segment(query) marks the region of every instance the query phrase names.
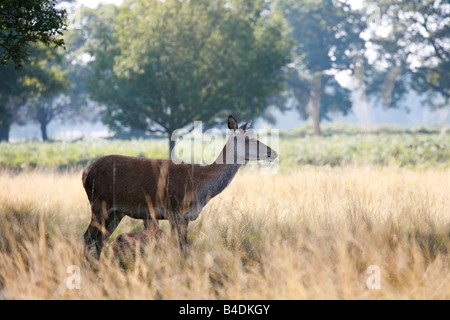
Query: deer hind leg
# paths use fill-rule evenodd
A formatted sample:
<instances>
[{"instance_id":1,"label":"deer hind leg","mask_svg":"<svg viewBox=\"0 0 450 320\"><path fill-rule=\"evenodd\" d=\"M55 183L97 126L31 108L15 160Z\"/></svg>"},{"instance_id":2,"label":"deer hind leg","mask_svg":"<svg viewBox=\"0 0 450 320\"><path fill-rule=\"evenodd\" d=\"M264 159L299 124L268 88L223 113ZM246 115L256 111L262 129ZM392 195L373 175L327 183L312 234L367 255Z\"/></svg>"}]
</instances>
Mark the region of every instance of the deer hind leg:
<instances>
[{"instance_id":1,"label":"deer hind leg","mask_svg":"<svg viewBox=\"0 0 450 320\"><path fill-rule=\"evenodd\" d=\"M92 217L91 222L84 235L85 244L84 253L85 258L88 259L89 253L94 246L96 250L95 258L99 259L105 241L107 241L110 236L118 226L124 215L116 210L107 210L108 207L106 201L97 202L92 205Z\"/></svg>"},{"instance_id":2,"label":"deer hind leg","mask_svg":"<svg viewBox=\"0 0 450 320\"><path fill-rule=\"evenodd\" d=\"M84 247L83 254L86 260L89 260L89 258L91 250L94 246L97 247L96 244L96 240L98 236L99 230L97 224L97 222L92 217L91 222L86 231L84 235ZM98 258L97 255L96 258Z\"/></svg>"},{"instance_id":3,"label":"deer hind leg","mask_svg":"<svg viewBox=\"0 0 450 320\"><path fill-rule=\"evenodd\" d=\"M97 202L93 202L91 206L92 215L90 224L87 229L84 235L84 251L83 251L85 259L88 260L92 249L95 248L96 250L94 257L98 259L99 257L99 248L97 242L99 235L102 231L102 210L101 203Z\"/></svg>"}]
</instances>

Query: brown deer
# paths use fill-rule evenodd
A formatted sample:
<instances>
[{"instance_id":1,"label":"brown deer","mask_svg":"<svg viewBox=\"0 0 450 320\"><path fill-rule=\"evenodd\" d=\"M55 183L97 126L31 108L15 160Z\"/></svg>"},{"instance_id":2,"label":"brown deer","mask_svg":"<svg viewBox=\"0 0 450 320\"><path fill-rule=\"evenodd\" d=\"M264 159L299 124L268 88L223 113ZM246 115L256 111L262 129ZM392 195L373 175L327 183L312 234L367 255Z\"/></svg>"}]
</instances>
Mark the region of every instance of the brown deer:
<instances>
[{"instance_id":1,"label":"brown deer","mask_svg":"<svg viewBox=\"0 0 450 320\"><path fill-rule=\"evenodd\" d=\"M183 249L187 243L187 231L189 222L196 219L205 205L214 197L223 191L233 179L239 168L249 160L274 160L277 156L276 152L249 134L247 130L251 123L250 121L239 127L235 118L231 114L228 118L228 128L232 131L223 149L215 161L209 165L197 165L182 163L176 163L171 160L159 160L117 155L110 155L98 159L85 169L82 176L83 184L90 202L92 213L91 222L84 235L85 245L84 252L86 259L91 248L95 247L97 260L100 256L103 245L116 228L125 215L133 218L155 220L168 219L173 235L178 235L179 246Z\"/></svg>"},{"instance_id":2,"label":"brown deer","mask_svg":"<svg viewBox=\"0 0 450 320\"><path fill-rule=\"evenodd\" d=\"M115 240L112 245L114 252L119 255L125 255L129 253L133 253L137 251L137 249L143 250L148 243L153 240L160 239L163 233L163 232L158 225L158 221L151 219L144 219L144 230L135 233L127 234L120 234Z\"/></svg>"}]
</instances>

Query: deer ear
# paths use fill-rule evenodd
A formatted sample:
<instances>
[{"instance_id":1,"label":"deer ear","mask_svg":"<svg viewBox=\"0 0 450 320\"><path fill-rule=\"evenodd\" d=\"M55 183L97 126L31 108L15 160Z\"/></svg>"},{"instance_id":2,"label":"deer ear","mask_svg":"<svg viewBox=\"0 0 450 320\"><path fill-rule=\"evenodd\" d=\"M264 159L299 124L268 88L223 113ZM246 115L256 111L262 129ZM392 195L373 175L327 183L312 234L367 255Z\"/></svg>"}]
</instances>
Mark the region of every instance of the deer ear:
<instances>
[{"instance_id":1,"label":"deer ear","mask_svg":"<svg viewBox=\"0 0 450 320\"><path fill-rule=\"evenodd\" d=\"M240 126L239 129L241 129L245 131L251 126L252 120L251 120L246 123Z\"/></svg>"},{"instance_id":2,"label":"deer ear","mask_svg":"<svg viewBox=\"0 0 450 320\"><path fill-rule=\"evenodd\" d=\"M238 127L237 120L231 115L229 115L228 120L228 127L230 130L234 130L238 129Z\"/></svg>"}]
</instances>

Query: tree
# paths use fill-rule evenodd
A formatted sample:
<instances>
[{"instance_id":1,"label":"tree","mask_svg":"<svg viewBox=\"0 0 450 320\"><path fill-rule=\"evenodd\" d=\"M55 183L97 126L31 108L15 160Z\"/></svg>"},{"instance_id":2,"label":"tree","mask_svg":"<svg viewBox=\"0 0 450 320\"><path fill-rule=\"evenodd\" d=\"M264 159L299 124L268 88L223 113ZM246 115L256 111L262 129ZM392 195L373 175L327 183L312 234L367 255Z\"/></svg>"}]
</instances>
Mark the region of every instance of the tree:
<instances>
[{"instance_id":1,"label":"tree","mask_svg":"<svg viewBox=\"0 0 450 320\"><path fill-rule=\"evenodd\" d=\"M386 34L378 34L373 31L369 40L376 55L376 63L374 75L372 79L370 94L376 97L381 97L382 104L386 107L400 107L404 96L412 90L425 97L423 104L433 108L448 106L450 95L450 81L448 75L450 68L450 4L437 0L420 0L404 1L382 0L372 0L368 2L378 7L382 15L382 20L387 30Z\"/></svg>"},{"instance_id":2,"label":"tree","mask_svg":"<svg viewBox=\"0 0 450 320\"><path fill-rule=\"evenodd\" d=\"M50 0L3 0L0 4L0 46L1 50L0 61L0 65L6 65L9 60L13 62L17 68L21 67L23 62L29 55L30 45L40 42L48 46L51 45L58 47L64 46L64 40L60 37L65 27L65 22L67 15L65 10L56 8L56 1Z\"/></svg>"},{"instance_id":3,"label":"tree","mask_svg":"<svg viewBox=\"0 0 450 320\"><path fill-rule=\"evenodd\" d=\"M136 84L123 77L119 77L114 71L115 59L119 57L120 53L114 27L116 18L119 13L119 8L114 5L103 5L96 9L82 8L80 15L84 17L82 28L69 32L68 45L73 44L74 54L78 57L86 57L86 53L92 61L86 64L82 62L78 64L77 70L81 70L85 77L85 88L88 93L90 100L96 101L108 107L101 112L103 122L107 124L114 132L121 132L127 129L132 131L144 132L149 129L145 118L141 115L138 107L133 99L138 92L135 91ZM121 121L115 121L116 112L121 112Z\"/></svg>"},{"instance_id":4,"label":"tree","mask_svg":"<svg viewBox=\"0 0 450 320\"><path fill-rule=\"evenodd\" d=\"M24 97L26 90L22 80L22 74L16 70L14 64L10 64L7 66L0 66L0 141L9 141L9 135L10 127L24 100Z\"/></svg>"},{"instance_id":5,"label":"tree","mask_svg":"<svg viewBox=\"0 0 450 320\"><path fill-rule=\"evenodd\" d=\"M313 119L315 134L320 135L320 120L327 119L330 112L341 112L345 115L351 109L350 91L341 86L336 80L335 75L338 71L353 69L353 57L364 48L364 42L360 35L364 29L364 25L358 13L353 11L348 4L333 0L322 0L318 1L308 0L303 1L291 0L280 0L275 2L275 8L283 13L289 23L291 35L295 42L292 57L293 62L289 67L288 88L294 97L295 105L304 119L309 117Z\"/></svg>"},{"instance_id":6,"label":"tree","mask_svg":"<svg viewBox=\"0 0 450 320\"><path fill-rule=\"evenodd\" d=\"M49 122L58 114L60 106L56 105L54 100L56 96L64 91L68 83L64 75L58 67L59 56L55 49L36 45L31 50L31 55L28 63L19 70L11 63L5 67L0 67L0 141L8 141L10 127L15 122L23 125L30 117L40 123L43 140L48 140L46 129Z\"/></svg>"},{"instance_id":7,"label":"tree","mask_svg":"<svg viewBox=\"0 0 450 320\"><path fill-rule=\"evenodd\" d=\"M48 141L47 127L50 122L56 118L67 114L71 110L71 101L60 95L67 89L69 83L65 75L60 68L62 57L54 48L46 48L39 45L32 49L33 53L29 64L25 66L24 82L27 86L29 91L27 100L25 103L29 117L39 123L43 141Z\"/></svg>"},{"instance_id":8,"label":"tree","mask_svg":"<svg viewBox=\"0 0 450 320\"><path fill-rule=\"evenodd\" d=\"M238 0L226 1L193 0L189 1L167 0L163 2L138 0L125 3L117 16L113 34L108 30L96 44L97 49L92 52L95 59L91 64L94 71L91 79L92 97L108 106L104 119L111 127L140 128L149 131L159 131L171 134L174 130L187 126L197 119L210 124L226 113L233 112L241 118L255 118L267 107L267 98L281 90L283 83L283 67L289 60L289 45L284 34L282 20L279 15L263 15L265 5L263 0L253 1ZM173 141L169 141L169 148L173 149Z\"/></svg>"}]
</instances>

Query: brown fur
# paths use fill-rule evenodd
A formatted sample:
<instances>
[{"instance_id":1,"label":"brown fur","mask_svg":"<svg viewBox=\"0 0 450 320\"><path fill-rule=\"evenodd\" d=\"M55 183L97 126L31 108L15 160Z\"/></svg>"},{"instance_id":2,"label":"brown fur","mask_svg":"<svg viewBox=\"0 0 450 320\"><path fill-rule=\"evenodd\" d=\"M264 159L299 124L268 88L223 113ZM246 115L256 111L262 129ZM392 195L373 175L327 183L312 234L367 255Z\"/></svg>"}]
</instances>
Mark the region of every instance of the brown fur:
<instances>
[{"instance_id":1,"label":"brown fur","mask_svg":"<svg viewBox=\"0 0 450 320\"><path fill-rule=\"evenodd\" d=\"M110 155L98 159L85 169L82 176L82 181L91 205L92 213L92 220L84 236L85 242L85 256L87 257L89 248L95 245L98 259L104 243L112 233L125 215L139 219L150 219L154 220L165 219L169 220L172 232L178 234L179 245L183 248L187 242L187 229L189 221L196 219L202 209L210 199L222 192L231 181L241 165L233 162L224 165L226 159L226 145L218 158L225 161L217 161L210 165L202 166L182 163L177 164L170 160L158 160L118 155ZM240 134L245 134L245 129L249 123L238 128L235 119L229 116L229 128L233 130L240 130ZM269 159L272 151L272 158L276 158L276 153L266 146ZM227 143L236 144L233 139L229 139Z\"/></svg>"},{"instance_id":2,"label":"brown fur","mask_svg":"<svg viewBox=\"0 0 450 320\"><path fill-rule=\"evenodd\" d=\"M114 252L119 255L123 255L129 253L133 253L138 251L138 248L141 252L151 241L161 239L163 232L159 227L157 221L148 219L150 220L144 220L144 230L142 231L130 234L122 234L118 236L115 240L112 245Z\"/></svg>"}]
</instances>

